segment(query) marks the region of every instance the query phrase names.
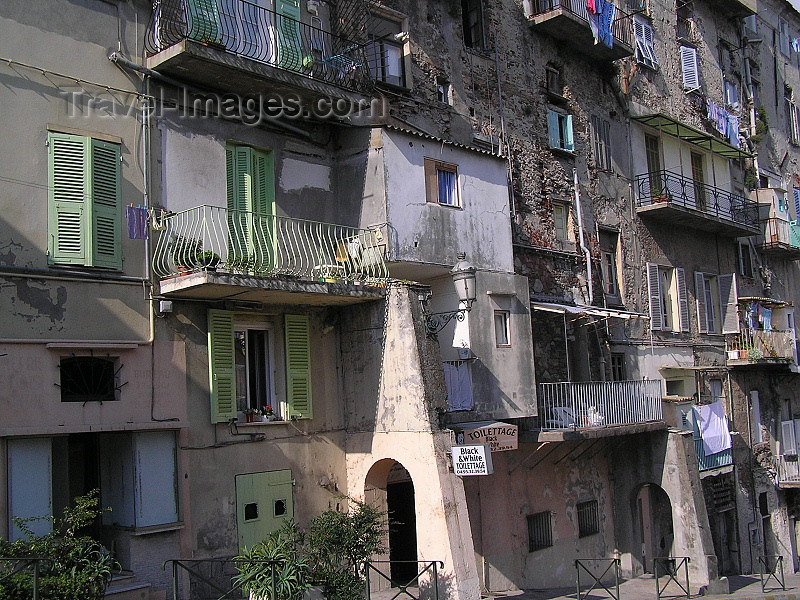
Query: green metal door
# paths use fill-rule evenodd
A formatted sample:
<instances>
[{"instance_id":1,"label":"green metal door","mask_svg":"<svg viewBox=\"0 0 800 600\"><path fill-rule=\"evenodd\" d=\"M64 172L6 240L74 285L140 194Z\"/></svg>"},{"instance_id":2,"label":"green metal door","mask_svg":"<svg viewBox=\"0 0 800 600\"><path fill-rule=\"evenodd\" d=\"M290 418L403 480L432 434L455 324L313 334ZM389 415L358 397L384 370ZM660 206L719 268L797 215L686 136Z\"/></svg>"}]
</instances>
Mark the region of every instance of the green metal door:
<instances>
[{"instance_id":1,"label":"green metal door","mask_svg":"<svg viewBox=\"0 0 800 600\"><path fill-rule=\"evenodd\" d=\"M237 511L237 523L240 548L250 547L264 539L272 532L280 528L284 521L293 519L292 475L290 470L271 471L236 475L235 479Z\"/></svg>"}]
</instances>

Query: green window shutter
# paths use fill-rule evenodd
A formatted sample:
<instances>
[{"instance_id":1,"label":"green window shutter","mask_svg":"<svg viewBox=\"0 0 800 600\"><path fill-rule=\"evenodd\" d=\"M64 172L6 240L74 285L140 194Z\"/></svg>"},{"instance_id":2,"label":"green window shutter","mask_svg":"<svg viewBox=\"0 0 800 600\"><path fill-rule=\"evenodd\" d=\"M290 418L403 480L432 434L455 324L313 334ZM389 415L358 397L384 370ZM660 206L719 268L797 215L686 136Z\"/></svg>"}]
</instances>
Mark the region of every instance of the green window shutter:
<instances>
[{"instance_id":1,"label":"green window shutter","mask_svg":"<svg viewBox=\"0 0 800 600\"><path fill-rule=\"evenodd\" d=\"M310 361L309 317L303 315L287 315L285 317L285 341L286 353L288 418L312 418L311 370Z\"/></svg>"},{"instance_id":2,"label":"green window shutter","mask_svg":"<svg viewBox=\"0 0 800 600\"><path fill-rule=\"evenodd\" d=\"M300 30L300 0L277 0L276 5L277 18L278 58L278 64L281 68L299 71L302 67L303 53Z\"/></svg>"},{"instance_id":3,"label":"green window shutter","mask_svg":"<svg viewBox=\"0 0 800 600\"><path fill-rule=\"evenodd\" d=\"M87 260L87 203L89 179L89 138L66 134L50 133L48 137L48 239L49 261L54 264L85 264Z\"/></svg>"},{"instance_id":4,"label":"green window shutter","mask_svg":"<svg viewBox=\"0 0 800 600\"><path fill-rule=\"evenodd\" d=\"M236 417L236 406L235 401L236 395L234 369L234 344L233 313L229 311L210 309L208 313L208 343L211 410L211 423L217 423L226 422Z\"/></svg>"},{"instance_id":5,"label":"green window shutter","mask_svg":"<svg viewBox=\"0 0 800 600\"><path fill-rule=\"evenodd\" d=\"M560 148L561 145L559 131L558 114L554 111L550 110L548 113L547 118L549 142L549 146L552 148Z\"/></svg>"},{"instance_id":6,"label":"green window shutter","mask_svg":"<svg viewBox=\"0 0 800 600\"><path fill-rule=\"evenodd\" d=\"M92 222L91 230L92 266L121 270L122 266L121 239L120 160L120 145L96 140L92 140L91 165L91 216Z\"/></svg>"},{"instance_id":7,"label":"green window shutter","mask_svg":"<svg viewBox=\"0 0 800 600\"><path fill-rule=\"evenodd\" d=\"M274 173L272 155L271 153L253 151L253 182L254 186L252 211L260 215L267 214L274 214Z\"/></svg>"},{"instance_id":8,"label":"green window shutter","mask_svg":"<svg viewBox=\"0 0 800 600\"><path fill-rule=\"evenodd\" d=\"M227 201L229 232L229 255L235 259L242 259L249 256L249 225L252 200L252 148L240 146L230 146L226 149L227 193Z\"/></svg>"},{"instance_id":9,"label":"green window shutter","mask_svg":"<svg viewBox=\"0 0 800 600\"><path fill-rule=\"evenodd\" d=\"M565 115L564 133L564 149L570 151L574 151L573 131L572 124L572 115Z\"/></svg>"}]
</instances>

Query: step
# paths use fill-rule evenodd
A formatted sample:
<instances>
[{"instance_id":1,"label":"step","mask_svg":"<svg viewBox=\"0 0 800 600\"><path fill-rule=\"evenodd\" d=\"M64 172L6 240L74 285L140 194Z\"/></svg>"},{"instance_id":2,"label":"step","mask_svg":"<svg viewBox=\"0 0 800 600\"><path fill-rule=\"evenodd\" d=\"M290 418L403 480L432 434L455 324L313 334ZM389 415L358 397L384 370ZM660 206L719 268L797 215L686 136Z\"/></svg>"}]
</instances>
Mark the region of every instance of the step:
<instances>
[{"instance_id":1,"label":"step","mask_svg":"<svg viewBox=\"0 0 800 600\"><path fill-rule=\"evenodd\" d=\"M134 583L126 581L122 581L114 582L113 580L106 590L104 597L113 600L151 600L150 589L150 584L144 583Z\"/></svg>"}]
</instances>

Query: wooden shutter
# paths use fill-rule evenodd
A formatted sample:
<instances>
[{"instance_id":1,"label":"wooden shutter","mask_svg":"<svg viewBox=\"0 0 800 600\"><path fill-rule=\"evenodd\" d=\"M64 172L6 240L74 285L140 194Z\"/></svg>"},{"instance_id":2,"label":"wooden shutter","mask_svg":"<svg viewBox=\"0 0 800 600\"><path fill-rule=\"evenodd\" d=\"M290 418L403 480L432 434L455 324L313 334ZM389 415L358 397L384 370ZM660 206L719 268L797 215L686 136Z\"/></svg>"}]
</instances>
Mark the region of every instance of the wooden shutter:
<instances>
[{"instance_id":1,"label":"wooden shutter","mask_svg":"<svg viewBox=\"0 0 800 600\"><path fill-rule=\"evenodd\" d=\"M738 304L738 298L735 273L720 275L717 277L718 282L719 294L721 309L722 333L739 333Z\"/></svg>"},{"instance_id":2,"label":"wooden shutter","mask_svg":"<svg viewBox=\"0 0 800 600\"><path fill-rule=\"evenodd\" d=\"M705 302L705 277L703 272L695 272L695 282L696 302L698 322L698 331L701 333L708 333L707 312Z\"/></svg>"},{"instance_id":3,"label":"wooden shutter","mask_svg":"<svg viewBox=\"0 0 800 600\"><path fill-rule=\"evenodd\" d=\"M549 109L547 117L549 144L550 148L561 148L561 142L559 132L559 114Z\"/></svg>"},{"instance_id":4,"label":"wooden shutter","mask_svg":"<svg viewBox=\"0 0 800 600\"><path fill-rule=\"evenodd\" d=\"M303 59L303 50L300 31L300 0L276 0L277 25L278 51L278 63L281 68L295 70L301 70Z\"/></svg>"},{"instance_id":5,"label":"wooden shutter","mask_svg":"<svg viewBox=\"0 0 800 600\"><path fill-rule=\"evenodd\" d=\"M675 268L676 286L677 286L679 327L681 332L689 332L689 307L685 272L683 268Z\"/></svg>"},{"instance_id":6,"label":"wooden shutter","mask_svg":"<svg viewBox=\"0 0 800 600\"><path fill-rule=\"evenodd\" d=\"M87 248L88 226L86 222L89 181L89 138L66 134L50 133L48 137L48 197L49 261L55 264L87 264Z\"/></svg>"},{"instance_id":7,"label":"wooden shutter","mask_svg":"<svg viewBox=\"0 0 800 600\"><path fill-rule=\"evenodd\" d=\"M438 203L438 179L437 175L436 162L430 159L424 159L424 171L426 195L426 202L433 203Z\"/></svg>"},{"instance_id":8,"label":"wooden shutter","mask_svg":"<svg viewBox=\"0 0 800 600\"><path fill-rule=\"evenodd\" d=\"M697 52L695 48L684 46L680 46L680 56L682 68L684 90L697 90L700 88L699 81L699 72L697 58Z\"/></svg>"},{"instance_id":9,"label":"wooden shutter","mask_svg":"<svg viewBox=\"0 0 800 600\"><path fill-rule=\"evenodd\" d=\"M228 146L226 150L227 202L229 235L229 255L235 260L248 256L249 229L248 225L249 215L252 205L252 149L244 146Z\"/></svg>"},{"instance_id":10,"label":"wooden shutter","mask_svg":"<svg viewBox=\"0 0 800 600\"><path fill-rule=\"evenodd\" d=\"M285 336L287 383L287 418L312 418L311 370L310 361L309 317L304 315L287 315L285 317Z\"/></svg>"},{"instance_id":11,"label":"wooden shutter","mask_svg":"<svg viewBox=\"0 0 800 600\"><path fill-rule=\"evenodd\" d=\"M274 266L277 247L276 230L274 199L274 175L272 154L253 150L252 180L253 184L252 200L251 243L251 252L256 254L256 264L260 269L269 270Z\"/></svg>"},{"instance_id":12,"label":"wooden shutter","mask_svg":"<svg viewBox=\"0 0 800 600\"><path fill-rule=\"evenodd\" d=\"M661 301L661 291L659 277L659 266L655 263L647 263L647 270L648 290L650 310L650 330L661 330L663 327L663 323Z\"/></svg>"},{"instance_id":13,"label":"wooden shutter","mask_svg":"<svg viewBox=\"0 0 800 600\"><path fill-rule=\"evenodd\" d=\"M91 228L92 266L103 267L120 270L122 267L121 237L120 162L120 145L96 140L91 141Z\"/></svg>"},{"instance_id":14,"label":"wooden shutter","mask_svg":"<svg viewBox=\"0 0 800 600\"><path fill-rule=\"evenodd\" d=\"M574 151L573 131L572 122L572 115L564 115L565 122L564 131L565 138L564 141L564 149L570 151Z\"/></svg>"},{"instance_id":15,"label":"wooden shutter","mask_svg":"<svg viewBox=\"0 0 800 600\"><path fill-rule=\"evenodd\" d=\"M234 369L234 344L233 313L229 311L210 309L208 313L208 343L209 365L211 412L211 423L217 423L226 422L236 417L236 407L235 403L236 395Z\"/></svg>"},{"instance_id":16,"label":"wooden shutter","mask_svg":"<svg viewBox=\"0 0 800 600\"><path fill-rule=\"evenodd\" d=\"M796 443L794 421L790 420L781 422L781 453L785 455L797 455L797 447Z\"/></svg>"}]
</instances>

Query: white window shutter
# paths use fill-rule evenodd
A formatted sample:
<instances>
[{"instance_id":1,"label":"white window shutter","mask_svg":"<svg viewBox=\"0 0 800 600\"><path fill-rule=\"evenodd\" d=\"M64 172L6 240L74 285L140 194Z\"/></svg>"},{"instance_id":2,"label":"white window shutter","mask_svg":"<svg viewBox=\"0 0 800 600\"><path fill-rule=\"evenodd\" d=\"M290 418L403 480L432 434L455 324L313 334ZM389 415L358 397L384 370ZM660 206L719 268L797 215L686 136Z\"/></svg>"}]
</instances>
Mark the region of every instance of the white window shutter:
<instances>
[{"instance_id":1,"label":"white window shutter","mask_svg":"<svg viewBox=\"0 0 800 600\"><path fill-rule=\"evenodd\" d=\"M794 421L790 420L781 422L781 452L785 455L796 455L797 451L795 433Z\"/></svg>"},{"instance_id":2,"label":"white window shutter","mask_svg":"<svg viewBox=\"0 0 800 600\"><path fill-rule=\"evenodd\" d=\"M661 308L661 292L659 278L659 269L657 263L647 263L647 269L648 289L650 308L650 330L661 330L663 327L663 322Z\"/></svg>"},{"instance_id":3,"label":"white window shutter","mask_svg":"<svg viewBox=\"0 0 800 600\"><path fill-rule=\"evenodd\" d=\"M695 285L696 301L698 324L698 331L701 333L708 333L708 329L705 299L705 278L703 272L695 272Z\"/></svg>"},{"instance_id":4,"label":"white window shutter","mask_svg":"<svg viewBox=\"0 0 800 600\"><path fill-rule=\"evenodd\" d=\"M696 49L688 46L680 46L680 56L682 69L684 90L691 91L700 89L699 78L699 73Z\"/></svg>"},{"instance_id":5,"label":"white window shutter","mask_svg":"<svg viewBox=\"0 0 800 600\"><path fill-rule=\"evenodd\" d=\"M681 332L689 332L689 310L685 272L683 268L676 268L675 271L676 278L679 309L679 324Z\"/></svg>"},{"instance_id":6,"label":"white window shutter","mask_svg":"<svg viewBox=\"0 0 800 600\"><path fill-rule=\"evenodd\" d=\"M718 275L718 284L722 318L722 333L739 333L738 304L738 298L735 273Z\"/></svg>"}]
</instances>

